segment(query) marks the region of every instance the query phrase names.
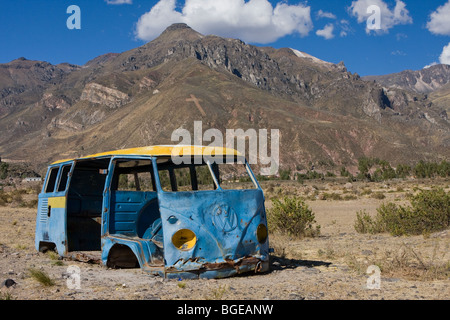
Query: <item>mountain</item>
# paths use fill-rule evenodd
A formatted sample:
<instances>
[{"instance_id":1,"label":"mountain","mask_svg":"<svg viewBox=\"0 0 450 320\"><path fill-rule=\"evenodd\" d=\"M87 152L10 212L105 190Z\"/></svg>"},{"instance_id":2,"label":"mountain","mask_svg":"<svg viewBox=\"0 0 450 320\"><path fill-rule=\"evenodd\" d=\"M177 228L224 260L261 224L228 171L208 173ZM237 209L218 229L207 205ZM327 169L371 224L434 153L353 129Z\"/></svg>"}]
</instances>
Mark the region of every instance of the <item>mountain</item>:
<instances>
[{"instance_id":1,"label":"mountain","mask_svg":"<svg viewBox=\"0 0 450 320\"><path fill-rule=\"evenodd\" d=\"M0 64L0 118L12 112L16 112L25 106L33 103L41 99L45 90L55 85L63 80L65 76L76 70L81 68L77 66L68 64L62 64L55 66L46 62L38 61L31 61L24 58L23 57L6 64Z\"/></svg>"},{"instance_id":2,"label":"mountain","mask_svg":"<svg viewBox=\"0 0 450 320\"><path fill-rule=\"evenodd\" d=\"M343 63L335 64L324 61L296 49L286 48L278 49L249 45L239 40L201 34L184 24L175 24L166 29L158 38L138 48L119 54L107 54L94 59L83 66L66 64L54 66L44 62L21 59L0 66L0 156L10 159L33 161L36 166L43 166L56 159L67 158L116 149L157 144L177 144L170 138L175 129L184 128L193 133L194 121L203 121L203 132L213 127L225 133L226 129L279 129L281 134L280 157L282 167L292 167L314 163L326 163L331 166L354 165L361 156L379 157L395 163L448 158L450 141L448 117L445 108L433 103L426 95L395 88L386 88L372 81L365 81L356 74L349 72Z\"/></svg>"},{"instance_id":3,"label":"mountain","mask_svg":"<svg viewBox=\"0 0 450 320\"><path fill-rule=\"evenodd\" d=\"M431 93L430 93L429 97L432 102L438 106L443 108L447 113L448 114L450 114L450 83L448 83L437 90Z\"/></svg>"},{"instance_id":4,"label":"mountain","mask_svg":"<svg viewBox=\"0 0 450 320\"><path fill-rule=\"evenodd\" d=\"M450 83L450 65L440 64L427 67L421 70L415 71L408 70L393 74L378 76L368 76L362 78L365 80L370 81L374 81L386 87L392 87L411 91L419 93L430 93Z\"/></svg>"}]
</instances>

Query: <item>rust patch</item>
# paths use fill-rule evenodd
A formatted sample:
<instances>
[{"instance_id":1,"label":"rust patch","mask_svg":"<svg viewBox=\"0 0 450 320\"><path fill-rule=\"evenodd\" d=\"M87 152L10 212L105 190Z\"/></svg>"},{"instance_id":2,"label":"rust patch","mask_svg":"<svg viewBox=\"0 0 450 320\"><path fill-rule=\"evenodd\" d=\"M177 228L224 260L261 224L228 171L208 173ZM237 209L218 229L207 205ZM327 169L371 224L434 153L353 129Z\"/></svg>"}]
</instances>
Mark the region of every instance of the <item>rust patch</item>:
<instances>
[{"instance_id":1,"label":"rust patch","mask_svg":"<svg viewBox=\"0 0 450 320\"><path fill-rule=\"evenodd\" d=\"M239 272L240 267L247 265L253 265L258 266L258 265L260 261L258 258L252 257L246 257L236 262L232 260L226 260L225 262L219 263L205 263L204 266L207 270L217 270L233 268L238 272Z\"/></svg>"},{"instance_id":2,"label":"rust patch","mask_svg":"<svg viewBox=\"0 0 450 320\"><path fill-rule=\"evenodd\" d=\"M93 255L94 254L90 255L82 252L73 252L70 257L71 260L76 261L92 264L101 264L101 256L100 257ZM101 252L100 251L100 256L101 254Z\"/></svg>"}]
</instances>

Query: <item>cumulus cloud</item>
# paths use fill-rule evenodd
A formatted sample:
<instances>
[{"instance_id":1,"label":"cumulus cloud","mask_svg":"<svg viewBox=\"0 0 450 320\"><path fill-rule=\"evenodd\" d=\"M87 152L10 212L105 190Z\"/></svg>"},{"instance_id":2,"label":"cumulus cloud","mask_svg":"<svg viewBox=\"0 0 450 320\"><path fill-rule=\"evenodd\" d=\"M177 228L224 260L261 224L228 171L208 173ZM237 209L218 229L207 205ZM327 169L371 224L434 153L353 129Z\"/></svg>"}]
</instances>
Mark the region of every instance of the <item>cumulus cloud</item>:
<instances>
[{"instance_id":1,"label":"cumulus cloud","mask_svg":"<svg viewBox=\"0 0 450 320\"><path fill-rule=\"evenodd\" d=\"M153 40L172 23L185 23L202 34L213 34L226 37L238 38L246 42L265 43L271 43L287 35L296 34L306 37L313 28L311 17L311 8L303 4L289 5L283 1L278 2L275 9L268 0L229 0L225 1L209 0L186 0L184 6L180 11L176 10L176 0L160 0L150 11L141 16L137 24L136 31L137 38L147 41Z\"/></svg>"},{"instance_id":2,"label":"cumulus cloud","mask_svg":"<svg viewBox=\"0 0 450 320\"><path fill-rule=\"evenodd\" d=\"M441 6L435 11L430 15L430 19L427 24L427 29L434 34L443 35L450 35L450 0L447 3Z\"/></svg>"},{"instance_id":3,"label":"cumulus cloud","mask_svg":"<svg viewBox=\"0 0 450 320\"><path fill-rule=\"evenodd\" d=\"M442 64L446 64L450 65L450 42L448 45L444 47L442 53L439 58L440 63Z\"/></svg>"},{"instance_id":4,"label":"cumulus cloud","mask_svg":"<svg viewBox=\"0 0 450 320\"><path fill-rule=\"evenodd\" d=\"M334 34L333 33L334 29L334 25L332 24L328 24L322 29L317 31L316 34L317 35L323 37L328 40L334 38Z\"/></svg>"},{"instance_id":5,"label":"cumulus cloud","mask_svg":"<svg viewBox=\"0 0 450 320\"><path fill-rule=\"evenodd\" d=\"M446 46L444 46L443 50L439 58L439 63L441 64L445 64L450 65L450 43ZM424 67L424 68L428 68L430 67L438 64L438 62L432 62L432 63Z\"/></svg>"},{"instance_id":6,"label":"cumulus cloud","mask_svg":"<svg viewBox=\"0 0 450 320\"><path fill-rule=\"evenodd\" d=\"M107 4L115 5L128 4L132 4L132 0L104 0L108 3Z\"/></svg>"},{"instance_id":7,"label":"cumulus cloud","mask_svg":"<svg viewBox=\"0 0 450 320\"><path fill-rule=\"evenodd\" d=\"M358 0L353 2L349 8L350 13L357 18L358 23L366 23L368 19L374 16L374 11L367 9L374 5L378 7L380 15L379 27L378 29L370 29L366 27L366 32L369 33L372 31L379 33L387 32L396 25L405 24L411 24L413 21L408 11L404 2L400 0L396 0L396 6L391 10L383 0Z\"/></svg>"}]
</instances>

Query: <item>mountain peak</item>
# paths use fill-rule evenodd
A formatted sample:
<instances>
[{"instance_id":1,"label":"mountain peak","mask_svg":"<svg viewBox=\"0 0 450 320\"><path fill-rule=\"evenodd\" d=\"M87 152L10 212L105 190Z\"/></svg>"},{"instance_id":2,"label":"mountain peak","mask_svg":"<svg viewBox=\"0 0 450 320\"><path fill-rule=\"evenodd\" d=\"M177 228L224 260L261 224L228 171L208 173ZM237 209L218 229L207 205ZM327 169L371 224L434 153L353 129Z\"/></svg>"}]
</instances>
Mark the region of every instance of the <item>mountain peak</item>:
<instances>
[{"instance_id":1,"label":"mountain peak","mask_svg":"<svg viewBox=\"0 0 450 320\"><path fill-rule=\"evenodd\" d=\"M203 37L203 35L202 35L196 31L186 24L184 23L175 23L166 28L165 31L158 37L165 41L170 40L174 41L183 40L196 40Z\"/></svg>"},{"instance_id":2,"label":"mountain peak","mask_svg":"<svg viewBox=\"0 0 450 320\"><path fill-rule=\"evenodd\" d=\"M183 23L175 23L173 24L167 28L166 29L165 31L169 32L172 31L187 29L191 29L192 30L187 24Z\"/></svg>"}]
</instances>

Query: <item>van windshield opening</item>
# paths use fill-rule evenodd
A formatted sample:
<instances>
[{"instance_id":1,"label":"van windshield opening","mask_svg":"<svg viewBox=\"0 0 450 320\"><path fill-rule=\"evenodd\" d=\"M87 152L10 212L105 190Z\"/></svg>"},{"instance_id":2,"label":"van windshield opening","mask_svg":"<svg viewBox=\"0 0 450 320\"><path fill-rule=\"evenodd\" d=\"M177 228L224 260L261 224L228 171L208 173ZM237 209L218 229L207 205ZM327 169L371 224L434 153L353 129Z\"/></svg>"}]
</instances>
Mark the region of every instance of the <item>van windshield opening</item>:
<instances>
[{"instance_id":1,"label":"van windshield opening","mask_svg":"<svg viewBox=\"0 0 450 320\"><path fill-rule=\"evenodd\" d=\"M157 164L162 190L168 192L193 191L218 190L217 181L221 189L230 190L258 189L258 186L252 178L248 165L241 159L234 158L234 161L224 160L223 163L207 163L200 159L191 158L190 164L174 164L171 158L158 158Z\"/></svg>"}]
</instances>

